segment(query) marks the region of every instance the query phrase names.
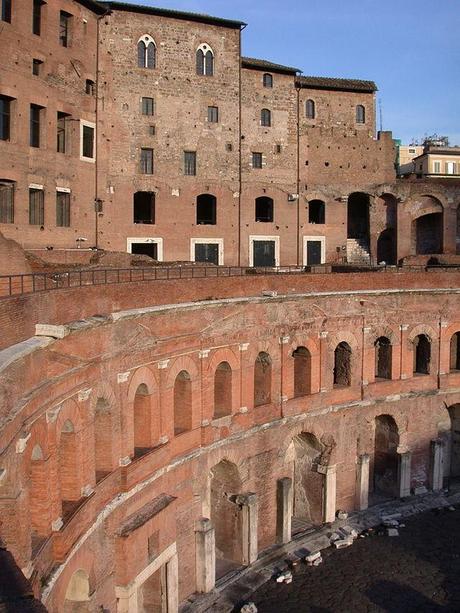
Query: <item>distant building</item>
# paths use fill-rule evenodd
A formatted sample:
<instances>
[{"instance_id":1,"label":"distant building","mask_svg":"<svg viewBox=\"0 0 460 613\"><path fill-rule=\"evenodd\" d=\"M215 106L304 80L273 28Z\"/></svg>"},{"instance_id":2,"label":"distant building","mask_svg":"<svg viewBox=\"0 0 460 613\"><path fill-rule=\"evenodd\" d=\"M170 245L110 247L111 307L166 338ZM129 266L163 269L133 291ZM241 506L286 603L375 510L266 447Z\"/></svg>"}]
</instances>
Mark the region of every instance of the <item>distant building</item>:
<instances>
[{"instance_id":1,"label":"distant building","mask_svg":"<svg viewBox=\"0 0 460 613\"><path fill-rule=\"evenodd\" d=\"M397 162L397 174L400 175L410 174L414 172L414 165L413 160L422 154L424 149L424 145L401 145L400 141L396 141Z\"/></svg>"},{"instance_id":2,"label":"distant building","mask_svg":"<svg viewBox=\"0 0 460 613\"><path fill-rule=\"evenodd\" d=\"M429 177L429 176L458 178L460 175L460 147L443 147L428 145L423 148L423 152L415 158L413 162L414 166L414 171L418 177Z\"/></svg>"}]
</instances>

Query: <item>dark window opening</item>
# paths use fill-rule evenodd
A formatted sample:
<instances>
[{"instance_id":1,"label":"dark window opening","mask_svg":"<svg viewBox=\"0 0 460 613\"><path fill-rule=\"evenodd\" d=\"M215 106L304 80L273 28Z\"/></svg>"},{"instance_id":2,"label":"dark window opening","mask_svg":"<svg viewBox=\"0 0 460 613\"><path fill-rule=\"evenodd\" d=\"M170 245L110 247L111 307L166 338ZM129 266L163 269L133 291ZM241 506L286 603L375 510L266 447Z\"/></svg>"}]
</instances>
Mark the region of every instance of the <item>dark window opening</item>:
<instances>
[{"instance_id":1,"label":"dark window opening","mask_svg":"<svg viewBox=\"0 0 460 613\"><path fill-rule=\"evenodd\" d=\"M188 372L184 370L177 375L174 385L174 434L178 435L183 432L191 430L192 426L192 384L190 376Z\"/></svg>"},{"instance_id":2,"label":"dark window opening","mask_svg":"<svg viewBox=\"0 0 460 613\"><path fill-rule=\"evenodd\" d=\"M370 241L369 218L370 200L368 195L364 193L356 192L351 194L348 199L347 216L347 238L353 238L359 241L362 246L367 249Z\"/></svg>"},{"instance_id":3,"label":"dark window opening","mask_svg":"<svg viewBox=\"0 0 460 613\"><path fill-rule=\"evenodd\" d=\"M94 159L94 133L95 131L93 127L85 125L83 125L83 131L82 136L83 140L82 145L82 156L87 158Z\"/></svg>"},{"instance_id":4,"label":"dark window opening","mask_svg":"<svg viewBox=\"0 0 460 613\"><path fill-rule=\"evenodd\" d=\"M263 76L263 86L268 88L272 88L273 86L273 77L271 74L265 73Z\"/></svg>"},{"instance_id":5,"label":"dark window opening","mask_svg":"<svg viewBox=\"0 0 460 613\"><path fill-rule=\"evenodd\" d=\"M151 242L147 243L131 243L131 254L145 255L150 257L154 260L158 260L158 244L155 242Z\"/></svg>"},{"instance_id":6,"label":"dark window opening","mask_svg":"<svg viewBox=\"0 0 460 613\"><path fill-rule=\"evenodd\" d=\"M261 118L260 123L261 121L261 126L268 127L272 126L271 125L271 111L268 109L262 109L261 114Z\"/></svg>"},{"instance_id":7,"label":"dark window opening","mask_svg":"<svg viewBox=\"0 0 460 613\"><path fill-rule=\"evenodd\" d=\"M325 224L325 203L320 200L313 200L308 203L308 222L314 224Z\"/></svg>"},{"instance_id":8,"label":"dark window opening","mask_svg":"<svg viewBox=\"0 0 460 613\"><path fill-rule=\"evenodd\" d=\"M255 240L253 243L253 267L274 267L276 264L276 258L275 241L265 240Z\"/></svg>"},{"instance_id":9,"label":"dark window opening","mask_svg":"<svg viewBox=\"0 0 460 613\"><path fill-rule=\"evenodd\" d=\"M274 203L272 198L267 197L258 197L255 202L255 222L273 222L274 214Z\"/></svg>"},{"instance_id":10,"label":"dark window opening","mask_svg":"<svg viewBox=\"0 0 460 613\"><path fill-rule=\"evenodd\" d=\"M6 22L11 23L11 10L12 0L1 0L1 20Z\"/></svg>"},{"instance_id":11,"label":"dark window opening","mask_svg":"<svg viewBox=\"0 0 460 613\"><path fill-rule=\"evenodd\" d=\"M61 46L66 47L70 47L70 35L71 23L72 15L64 11L60 11L60 18L59 37L59 41Z\"/></svg>"},{"instance_id":12,"label":"dark window opening","mask_svg":"<svg viewBox=\"0 0 460 613\"><path fill-rule=\"evenodd\" d=\"M140 161L140 170L139 168L141 174L153 174L154 166L153 149L149 148L141 148Z\"/></svg>"},{"instance_id":13,"label":"dark window opening","mask_svg":"<svg viewBox=\"0 0 460 613\"><path fill-rule=\"evenodd\" d=\"M431 350L431 345L430 341L426 335L422 334L415 337L413 344L414 353L413 372L415 374L429 374L430 370Z\"/></svg>"},{"instance_id":14,"label":"dark window opening","mask_svg":"<svg viewBox=\"0 0 460 613\"><path fill-rule=\"evenodd\" d=\"M315 117L315 103L313 100L309 99L306 102L306 107L305 105L306 113L306 117L309 119L314 119Z\"/></svg>"},{"instance_id":15,"label":"dark window opening","mask_svg":"<svg viewBox=\"0 0 460 613\"><path fill-rule=\"evenodd\" d=\"M44 191L41 189L29 188L29 225L44 225Z\"/></svg>"},{"instance_id":16,"label":"dark window opening","mask_svg":"<svg viewBox=\"0 0 460 613\"><path fill-rule=\"evenodd\" d=\"M452 371L456 370L460 370L460 332L456 332L451 338L450 347L450 370Z\"/></svg>"},{"instance_id":17,"label":"dark window opening","mask_svg":"<svg viewBox=\"0 0 460 613\"><path fill-rule=\"evenodd\" d=\"M351 386L351 361L352 351L350 346L346 342L342 342L335 348L334 355L333 383L337 386Z\"/></svg>"},{"instance_id":18,"label":"dark window opening","mask_svg":"<svg viewBox=\"0 0 460 613\"><path fill-rule=\"evenodd\" d=\"M258 152L253 152L252 155L252 167L256 169L261 169L263 164L262 157L262 153Z\"/></svg>"},{"instance_id":19,"label":"dark window opening","mask_svg":"<svg viewBox=\"0 0 460 613\"><path fill-rule=\"evenodd\" d=\"M375 341L375 378L391 379L392 359L392 347L389 339L382 336Z\"/></svg>"},{"instance_id":20,"label":"dark window opening","mask_svg":"<svg viewBox=\"0 0 460 613\"><path fill-rule=\"evenodd\" d=\"M377 262L392 265L396 264L397 255L396 252L396 233L394 228L388 228L383 231L380 234L377 241Z\"/></svg>"},{"instance_id":21,"label":"dark window opening","mask_svg":"<svg viewBox=\"0 0 460 613\"><path fill-rule=\"evenodd\" d=\"M217 201L215 196L210 194L202 194L197 197L196 220L197 225L216 225L216 207Z\"/></svg>"},{"instance_id":22,"label":"dark window opening","mask_svg":"<svg viewBox=\"0 0 460 613\"><path fill-rule=\"evenodd\" d=\"M356 123L364 124L365 122L365 107L362 105L357 105L356 108Z\"/></svg>"},{"instance_id":23,"label":"dark window opening","mask_svg":"<svg viewBox=\"0 0 460 613\"><path fill-rule=\"evenodd\" d=\"M196 71L198 75L203 76L213 76L214 68L214 58L213 54L211 50L205 52L201 49L198 49L196 53ZM207 46L203 46L205 50Z\"/></svg>"},{"instance_id":24,"label":"dark window opening","mask_svg":"<svg viewBox=\"0 0 460 613\"><path fill-rule=\"evenodd\" d=\"M214 418L217 419L231 414L232 410L232 371L228 362L221 362L216 369L214 377Z\"/></svg>"},{"instance_id":25,"label":"dark window opening","mask_svg":"<svg viewBox=\"0 0 460 613\"><path fill-rule=\"evenodd\" d=\"M40 126L41 112L43 107L34 104L30 104L30 147L40 147Z\"/></svg>"},{"instance_id":26,"label":"dark window opening","mask_svg":"<svg viewBox=\"0 0 460 613\"><path fill-rule=\"evenodd\" d=\"M151 40L149 43L148 39L145 43L144 41L139 41L137 46L138 52L138 67L152 69L156 67L156 49L155 45Z\"/></svg>"},{"instance_id":27,"label":"dark window opening","mask_svg":"<svg viewBox=\"0 0 460 613\"><path fill-rule=\"evenodd\" d=\"M66 192L56 191L56 226L61 227L70 227L70 193Z\"/></svg>"},{"instance_id":28,"label":"dark window opening","mask_svg":"<svg viewBox=\"0 0 460 613\"><path fill-rule=\"evenodd\" d=\"M265 352L260 352L257 357L254 368L254 407L265 405L271 402L271 381L272 363L270 355Z\"/></svg>"},{"instance_id":29,"label":"dark window opening","mask_svg":"<svg viewBox=\"0 0 460 613\"><path fill-rule=\"evenodd\" d=\"M192 151L184 151L184 174L188 176L196 176L196 152Z\"/></svg>"},{"instance_id":30,"label":"dark window opening","mask_svg":"<svg viewBox=\"0 0 460 613\"><path fill-rule=\"evenodd\" d=\"M11 115L11 98L4 96L0 96L0 140L10 140Z\"/></svg>"},{"instance_id":31,"label":"dark window opening","mask_svg":"<svg viewBox=\"0 0 460 613\"><path fill-rule=\"evenodd\" d=\"M226 151L230 152L233 151L233 147L232 143L226 143Z\"/></svg>"},{"instance_id":32,"label":"dark window opening","mask_svg":"<svg viewBox=\"0 0 460 613\"><path fill-rule=\"evenodd\" d=\"M219 247L218 243L195 243L195 262L200 262L209 263L217 265L219 264Z\"/></svg>"},{"instance_id":33,"label":"dark window opening","mask_svg":"<svg viewBox=\"0 0 460 613\"><path fill-rule=\"evenodd\" d=\"M33 13L32 28L33 34L37 35L41 35L41 17L42 17L41 13L42 7L45 3L43 0L33 0Z\"/></svg>"},{"instance_id":34,"label":"dark window opening","mask_svg":"<svg viewBox=\"0 0 460 613\"><path fill-rule=\"evenodd\" d=\"M57 112L57 152L62 153L66 153L66 120L69 116L67 113Z\"/></svg>"},{"instance_id":35,"label":"dark window opening","mask_svg":"<svg viewBox=\"0 0 460 613\"><path fill-rule=\"evenodd\" d=\"M211 123L218 123L219 119L218 107L214 106L208 106L208 122Z\"/></svg>"},{"instance_id":36,"label":"dark window opening","mask_svg":"<svg viewBox=\"0 0 460 613\"><path fill-rule=\"evenodd\" d=\"M0 223L14 223L14 191L15 183L11 181L4 180L0 180Z\"/></svg>"},{"instance_id":37,"label":"dark window opening","mask_svg":"<svg viewBox=\"0 0 460 613\"><path fill-rule=\"evenodd\" d=\"M323 248L323 244L321 240L308 240L306 246L307 256L307 260L306 262L308 266L323 264L323 254L322 256Z\"/></svg>"},{"instance_id":38,"label":"dark window opening","mask_svg":"<svg viewBox=\"0 0 460 613\"><path fill-rule=\"evenodd\" d=\"M311 393L311 357L310 353L306 347L297 347L292 354L294 361L294 397L299 397L307 395Z\"/></svg>"},{"instance_id":39,"label":"dark window opening","mask_svg":"<svg viewBox=\"0 0 460 613\"><path fill-rule=\"evenodd\" d=\"M155 194L152 192L142 191L134 192L133 201L133 216L135 224L155 224Z\"/></svg>"},{"instance_id":40,"label":"dark window opening","mask_svg":"<svg viewBox=\"0 0 460 613\"><path fill-rule=\"evenodd\" d=\"M150 125L149 128L149 135L154 136L156 132L155 125Z\"/></svg>"},{"instance_id":41,"label":"dark window opening","mask_svg":"<svg viewBox=\"0 0 460 613\"><path fill-rule=\"evenodd\" d=\"M149 97L142 97L142 114L148 116L153 116L154 114L154 99Z\"/></svg>"},{"instance_id":42,"label":"dark window opening","mask_svg":"<svg viewBox=\"0 0 460 613\"><path fill-rule=\"evenodd\" d=\"M36 76L39 76L41 71L41 67L43 63L44 62L38 59L33 59L32 64L32 74Z\"/></svg>"},{"instance_id":43,"label":"dark window opening","mask_svg":"<svg viewBox=\"0 0 460 613\"><path fill-rule=\"evenodd\" d=\"M93 80L87 79L86 78L85 87L85 93L93 96L95 93L95 84Z\"/></svg>"},{"instance_id":44,"label":"dark window opening","mask_svg":"<svg viewBox=\"0 0 460 613\"><path fill-rule=\"evenodd\" d=\"M415 251L417 255L436 254L442 253L443 249L443 212L432 213L418 217L413 223L413 231L415 234Z\"/></svg>"}]
</instances>

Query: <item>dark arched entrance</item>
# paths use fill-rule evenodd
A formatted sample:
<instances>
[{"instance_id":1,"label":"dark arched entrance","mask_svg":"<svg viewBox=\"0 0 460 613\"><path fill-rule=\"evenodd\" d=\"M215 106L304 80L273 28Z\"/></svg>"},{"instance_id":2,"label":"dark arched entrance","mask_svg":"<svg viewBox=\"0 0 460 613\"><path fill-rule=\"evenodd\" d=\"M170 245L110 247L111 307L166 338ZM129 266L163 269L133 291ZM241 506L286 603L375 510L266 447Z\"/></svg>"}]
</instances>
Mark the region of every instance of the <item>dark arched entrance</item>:
<instances>
[{"instance_id":1,"label":"dark arched entrance","mask_svg":"<svg viewBox=\"0 0 460 613\"><path fill-rule=\"evenodd\" d=\"M375 422L374 453L373 459L372 474L370 481L371 498L373 502L377 502L383 498L390 498L395 497L397 493L398 473L398 465L399 457L397 451L399 443L399 434L397 425L393 417L389 415L381 415L376 417Z\"/></svg>"},{"instance_id":2,"label":"dark arched entrance","mask_svg":"<svg viewBox=\"0 0 460 613\"><path fill-rule=\"evenodd\" d=\"M322 525L324 517L323 508L324 486L324 474L318 471L323 447L316 437L310 433L302 433L293 439L294 462L293 479L294 488L292 533L294 534L305 529L309 525Z\"/></svg>"},{"instance_id":3,"label":"dark arched entrance","mask_svg":"<svg viewBox=\"0 0 460 613\"><path fill-rule=\"evenodd\" d=\"M396 264L397 255L396 252L396 234L394 228L388 228L379 234L377 242L377 262L380 263L384 262L388 265L392 265Z\"/></svg>"},{"instance_id":4,"label":"dark arched entrance","mask_svg":"<svg viewBox=\"0 0 460 613\"><path fill-rule=\"evenodd\" d=\"M348 199L347 220L347 238L351 239L355 239L364 247L369 248L370 239L369 228L369 212L370 202L368 194L357 192L350 194Z\"/></svg>"},{"instance_id":5,"label":"dark arched entrance","mask_svg":"<svg viewBox=\"0 0 460 613\"><path fill-rule=\"evenodd\" d=\"M415 251L416 255L439 254L443 252L443 242L442 238L443 228L443 213L429 213L431 214L424 215L414 220L414 227L413 231L415 235Z\"/></svg>"}]
</instances>

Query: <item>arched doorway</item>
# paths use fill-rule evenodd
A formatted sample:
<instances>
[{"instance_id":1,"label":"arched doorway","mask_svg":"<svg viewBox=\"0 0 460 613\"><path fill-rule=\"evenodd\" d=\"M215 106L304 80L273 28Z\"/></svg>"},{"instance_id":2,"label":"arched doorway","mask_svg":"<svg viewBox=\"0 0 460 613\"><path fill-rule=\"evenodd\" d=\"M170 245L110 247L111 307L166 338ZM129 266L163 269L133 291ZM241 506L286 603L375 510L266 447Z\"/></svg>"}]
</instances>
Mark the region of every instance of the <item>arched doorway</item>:
<instances>
[{"instance_id":1,"label":"arched doorway","mask_svg":"<svg viewBox=\"0 0 460 613\"><path fill-rule=\"evenodd\" d=\"M188 372L183 369L177 376L174 385L174 393L173 397L174 411L174 430L175 436L192 429L192 385L191 378Z\"/></svg>"},{"instance_id":2,"label":"arched doorway","mask_svg":"<svg viewBox=\"0 0 460 613\"><path fill-rule=\"evenodd\" d=\"M443 216L442 212L424 214L413 221L414 227L415 255L440 254L443 252Z\"/></svg>"},{"instance_id":3,"label":"arched doorway","mask_svg":"<svg viewBox=\"0 0 460 613\"><path fill-rule=\"evenodd\" d=\"M241 493L242 485L241 479L236 465L227 460L221 460L211 471L211 520L215 530L216 564L216 578L219 578L231 570L241 566L243 555L238 508L232 499L236 495Z\"/></svg>"},{"instance_id":4,"label":"arched doorway","mask_svg":"<svg viewBox=\"0 0 460 613\"><path fill-rule=\"evenodd\" d=\"M64 613L89 613L92 609L90 601L90 592L89 577L86 571L82 569L78 569L72 576L67 587L64 604Z\"/></svg>"},{"instance_id":5,"label":"arched doorway","mask_svg":"<svg viewBox=\"0 0 460 613\"><path fill-rule=\"evenodd\" d=\"M79 471L79 461L77 443L77 437L74 426L71 420L66 420L63 424L60 436L58 455L58 463L60 486L60 492L62 508L62 519L64 523L69 519L78 506L81 498Z\"/></svg>"},{"instance_id":6,"label":"arched doorway","mask_svg":"<svg viewBox=\"0 0 460 613\"><path fill-rule=\"evenodd\" d=\"M413 339L413 374L420 374L425 375L430 373L431 349L431 345L430 341L426 335L420 334Z\"/></svg>"},{"instance_id":7,"label":"arched doorway","mask_svg":"<svg viewBox=\"0 0 460 613\"><path fill-rule=\"evenodd\" d=\"M453 481L460 485L460 403L457 403L448 408L451 423L450 438L450 465L449 478L450 484Z\"/></svg>"},{"instance_id":8,"label":"arched doorway","mask_svg":"<svg viewBox=\"0 0 460 613\"><path fill-rule=\"evenodd\" d=\"M318 468L324 447L312 433L302 433L293 438L293 511L292 534L302 531L311 526L318 526L323 523L324 513L323 509L324 489L324 474L318 472Z\"/></svg>"},{"instance_id":9,"label":"arched doorway","mask_svg":"<svg viewBox=\"0 0 460 613\"><path fill-rule=\"evenodd\" d=\"M334 354L334 359L333 380L334 386L351 386L351 365L352 351L350 346L345 342L340 342L335 349Z\"/></svg>"},{"instance_id":10,"label":"arched doorway","mask_svg":"<svg viewBox=\"0 0 460 613\"><path fill-rule=\"evenodd\" d=\"M294 361L294 397L299 397L307 395L311 393L311 355L306 347L300 346L295 349L292 354Z\"/></svg>"},{"instance_id":11,"label":"arched doorway","mask_svg":"<svg viewBox=\"0 0 460 613\"><path fill-rule=\"evenodd\" d=\"M375 341L375 379L391 379L392 365L392 348L390 340L386 337L382 336Z\"/></svg>"},{"instance_id":12,"label":"arched doorway","mask_svg":"<svg viewBox=\"0 0 460 613\"><path fill-rule=\"evenodd\" d=\"M230 365L225 360L217 366L214 377L214 418L217 419L226 416L231 415L232 409L232 371Z\"/></svg>"},{"instance_id":13,"label":"arched doorway","mask_svg":"<svg viewBox=\"0 0 460 613\"><path fill-rule=\"evenodd\" d=\"M377 241L377 261L379 264L383 262L388 265L392 265L396 264L396 234L394 228L388 228L383 231L380 234Z\"/></svg>"},{"instance_id":14,"label":"arched doorway","mask_svg":"<svg viewBox=\"0 0 460 613\"><path fill-rule=\"evenodd\" d=\"M369 221L370 198L366 193L356 192L349 195L348 199L347 218L347 238L352 239L356 239L362 247L369 249L370 242Z\"/></svg>"},{"instance_id":15,"label":"arched doorway","mask_svg":"<svg viewBox=\"0 0 460 613\"><path fill-rule=\"evenodd\" d=\"M397 425L393 417L389 415L379 415L375 419L374 454L373 459L372 476L369 489L372 493L371 500L375 504L383 499L395 497L397 495L398 473L398 465L399 457L397 451L399 443L399 433Z\"/></svg>"},{"instance_id":16,"label":"arched doorway","mask_svg":"<svg viewBox=\"0 0 460 613\"><path fill-rule=\"evenodd\" d=\"M152 440L152 416L151 397L150 392L146 384L142 383L136 389L133 406L134 434L134 457L139 458L151 450L153 445Z\"/></svg>"}]
</instances>

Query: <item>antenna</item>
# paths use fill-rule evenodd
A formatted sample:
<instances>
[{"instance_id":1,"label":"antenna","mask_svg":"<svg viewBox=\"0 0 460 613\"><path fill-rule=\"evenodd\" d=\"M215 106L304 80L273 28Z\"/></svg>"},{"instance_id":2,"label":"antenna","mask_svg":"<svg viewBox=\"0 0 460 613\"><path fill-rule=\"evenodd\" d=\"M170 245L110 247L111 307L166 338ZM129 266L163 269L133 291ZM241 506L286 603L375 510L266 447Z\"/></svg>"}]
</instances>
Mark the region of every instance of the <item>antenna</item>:
<instances>
[{"instance_id":1,"label":"antenna","mask_svg":"<svg viewBox=\"0 0 460 613\"><path fill-rule=\"evenodd\" d=\"M379 116L380 130L382 133L383 129L383 121L382 106L382 102L380 97L378 101L379 109Z\"/></svg>"}]
</instances>

